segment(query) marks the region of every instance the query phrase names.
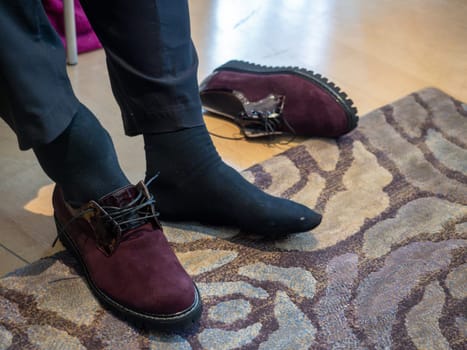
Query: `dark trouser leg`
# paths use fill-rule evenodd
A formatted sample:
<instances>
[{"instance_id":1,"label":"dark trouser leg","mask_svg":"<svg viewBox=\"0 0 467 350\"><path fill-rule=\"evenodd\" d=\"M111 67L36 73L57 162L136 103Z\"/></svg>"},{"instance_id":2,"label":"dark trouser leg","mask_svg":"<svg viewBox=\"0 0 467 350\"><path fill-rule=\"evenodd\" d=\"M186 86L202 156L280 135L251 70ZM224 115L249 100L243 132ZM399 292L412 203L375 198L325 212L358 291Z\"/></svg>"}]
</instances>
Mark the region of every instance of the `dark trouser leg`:
<instances>
[{"instance_id":1,"label":"dark trouser leg","mask_svg":"<svg viewBox=\"0 0 467 350\"><path fill-rule=\"evenodd\" d=\"M68 126L79 107L79 102L74 95L66 73L65 64L65 55L61 42L53 29L50 25L42 7L40 0L1 0L0 5L0 115L17 134L20 149L25 150L37 145L51 142Z\"/></svg>"},{"instance_id":2,"label":"dark trouser leg","mask_svg":"<svg viewBox=\"0 0 467 350\"><path fill-rule=\"evenodd\" d=\"M81 0L82 5L95 31L105 48L109 73L113 91L122 112L126 135L136 135L144 133L163 133L203 125L197 79L197 70L198 62L196 52L191 41L188 5L186 0Z\"/></svg>"},{"instance_id":3,"label":"dark trouser leg","mask_svg":"<svg viewBox=\"0 0 467 350\"><path fill-rule=\"evenodd\" d=\"M81 105L74 95L66 73L64 49L57 35L50 25L39 0L1 0L0 5L0 116L7 122L17 135L20 148L24 150L32 147L44 171L61 186L67 199L74 202L78 205L91 199L97 199L101 196L128 183L118 164L113 146L109 136L91 112Z\"/></svg>"},{"instance_id":4,"label":"dark trouser leg","mask_svg":"<svg viewBox=\"0 0 467 350\"><path fill-rule=\"evenodd\" d=\"M213 145L202 119L196 75L197 59L190 37L188 6L186 0L80 0L106 51L108 67L113 90L122 111L125 129L128 135L144 134L148 178L160 170L160 177L150 186L156 197L156 203L163 219L182 220L194 220L210 223L236 225L245 231L271 237L309 230L320 222L320 216L302 205L268 195L253 186L220 159Z\"/></svg>"}]
</instances>

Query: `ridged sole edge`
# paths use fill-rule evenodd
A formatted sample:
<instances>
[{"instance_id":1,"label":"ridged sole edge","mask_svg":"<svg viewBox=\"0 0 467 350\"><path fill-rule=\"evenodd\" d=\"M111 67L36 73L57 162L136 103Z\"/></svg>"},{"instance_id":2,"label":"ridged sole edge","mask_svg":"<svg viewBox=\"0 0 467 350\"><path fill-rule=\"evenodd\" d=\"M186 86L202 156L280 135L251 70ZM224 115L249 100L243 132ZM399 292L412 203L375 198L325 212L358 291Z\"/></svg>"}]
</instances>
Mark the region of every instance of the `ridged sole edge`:
<instances>
[{"instance_id":1,"label":"ridged sole edge","mask_svg":"<svg viewBox=\"0 0 467 350\"><path fill-rule=\"evenodd\" d=\"M267 75L270 74L292 74L303 78L319 86L327 91L345 110L348 120L348 132L354 129L358 124L358 120L359 120L357 108L354 106L354 102L334 83L325 77L310 70L298 67L276 67L268 66L237 60L232 60L215 69L214 72L225 71L248 72Z\"/></svg>"},{"instance_id":2,"label":"ridged sole edge","mask_svg":"<svg viewBox=\"0 0 467 350\"><path fill-rule=\"evenodd\" d=\"M181 330L189 328L195 325L201 316L202 310L202 303L200 293L195 283L195 300L192 306L188 309L176 314L168 315L154 315L141 313L131 310L115 301L97 288L92 280L84 262L78 250L73 241L62 227L55 215L54 218L57 229L59 239L64 246L78 261L80 266L83 270L88 285L95 296L107 309L121 319L140 327L153 328L157 328L161 330Z\"/></svg>"}]
</instances>

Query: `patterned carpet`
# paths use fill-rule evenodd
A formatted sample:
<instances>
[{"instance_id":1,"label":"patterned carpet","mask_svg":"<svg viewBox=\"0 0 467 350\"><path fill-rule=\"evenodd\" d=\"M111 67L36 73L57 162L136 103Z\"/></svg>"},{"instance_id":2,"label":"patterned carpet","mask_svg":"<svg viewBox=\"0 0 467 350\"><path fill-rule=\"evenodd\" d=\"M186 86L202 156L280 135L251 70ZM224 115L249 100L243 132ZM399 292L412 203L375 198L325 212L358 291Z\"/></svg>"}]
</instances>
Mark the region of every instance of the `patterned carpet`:
<instances>
[{"instance_id":1,"label":"patterned carpet","mask_svg":"<svg viewBox=\"0 0 467 350\"><path fill-rule=\"evenodd\" d=\"M131 328L100 308L74 269L75 261L64 252L37 262L0 279L0 349L83 349L317 349L466 349L467 334L467 153L466 148L467 106L435 89L425 89L362 117L358 130L336 141L312 139L243 173L246 177L268 192L290 198L316 208L325 215L322 223L315 231L302 233L280 242L257 241L253 237L237 236L236 230L166 223L165 230L179 257L198 283L205 305L202 320L198 328L186 333L166 334Z\"/></svg>"}]
</instances>

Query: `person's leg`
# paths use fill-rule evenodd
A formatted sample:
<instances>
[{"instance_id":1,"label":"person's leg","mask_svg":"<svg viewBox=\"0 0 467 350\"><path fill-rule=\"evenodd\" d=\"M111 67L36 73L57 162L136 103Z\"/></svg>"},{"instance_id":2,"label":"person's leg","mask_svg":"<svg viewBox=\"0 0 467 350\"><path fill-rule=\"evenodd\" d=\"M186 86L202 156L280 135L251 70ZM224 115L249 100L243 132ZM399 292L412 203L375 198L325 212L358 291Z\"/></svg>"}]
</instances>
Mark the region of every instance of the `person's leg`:
<instances>
[{"instance_id":1,"label":"person's leg","mask_svg":"<svg viewBox=\"0 0 467 350\"><path fill-rule=\"evenodd\" d=\"M235 225L247 232L273 236L309 230L321 222L320 215L301 205L284 199L269 196L248 182L237 172L222 161L213 145L202 118L197 79L197 56L191 40L187 0L129 1L119 0L107 1L81 0L82 4L95 31L105 48L112 87L116 98L121 108L126 135L144 134L148 179L160 171L159 177L151 187L157 201L157 206L163 220L193 220L209 223Z\"/></svg>"},{"instance_id":2,"label":"person's leg","mask_svg":"<svg viewBox=\"0 0 467 350\"><path fill-rule=\"evenodd\" d=\"M40 0L6 0L0 2L0 40L2 47L0 51L0 115L17 134L20 150L33 149L42 167L49 177L61 186L67 199L77 205L99 198L103 195L129 183L119 167L111 140L93 114L80 103L74 95L66 73L64 49L60 40L48 21Z\"/></svg>"},{"instance_id":3,"label":"person's leg","mask_svg":"<svg viewBox=\"0 0 467 350\"><path fill-rule=\"evenodd\" d=\"M60 185L67 201L74 206L78 207L91 200L95 200L117 189L130 184L120 167L112 141L109 135L96 118L84 105L80 105L69 126L53 141L44 145L39 145L33 148L41 166L50 178Z\"/></svg>"},{"instance_id":4,"label":"person's leg","mask_svg":"<svg viewBox=\"0 0 467 350\"><path fill-rule=\"evenodd\" d=\"M201 315L202 303L199 293L192 280L178 260L163 233L154 208L154 201L143 182L135 186L130 185L120 169L110 137L97 120L74 96L66 74L64 50L57 36L50 26L39 0L1 0L0 8L0 114L17 134L21 149L33 149L46 173L57 183L53 195L54 218L59 238L85 272L84 277L97 298L117 315L123 316L125 320L149 327L179 328L192 325Z\"/></svg>"}]
</instances>

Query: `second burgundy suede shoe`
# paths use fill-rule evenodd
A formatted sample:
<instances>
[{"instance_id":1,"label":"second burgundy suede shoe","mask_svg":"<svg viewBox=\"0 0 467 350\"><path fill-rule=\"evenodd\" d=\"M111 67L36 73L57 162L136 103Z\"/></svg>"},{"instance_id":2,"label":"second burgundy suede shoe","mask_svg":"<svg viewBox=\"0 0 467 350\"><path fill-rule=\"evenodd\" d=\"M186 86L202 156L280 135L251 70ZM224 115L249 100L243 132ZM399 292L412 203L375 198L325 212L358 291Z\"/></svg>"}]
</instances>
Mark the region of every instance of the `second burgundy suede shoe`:
<instances>
[{"instance_id":1,"label":"second burgundy suede shoe","mask_svg":"<svg viewBox=\"0 0 467 350\"><path fill-rule=\"evenodd\" d=\"M338 137L354 129L358 122L357 110L350 99L337 86L320 75L301 68L267 67L241 61L230 61L216 69L200 84L200 95L203 107L208 111L229 118L237 123L247 138L276 135L289 134L304 136L333 137Z\"/></svg>"},{"instance_id":2,"label":"second burgundy suede shoe","mask_svg":"<svg viewBox=\"0 0 467 350\"><path fill-rule=\"evenodd\" d=\"M154 199L149 193L144 183L140 182L137 186L129 185L105 196L97 201L92 201L78 209L73 208L65 201L60 186L55 188L53 196L54 213L58 231L58 237L66 248L75 256L82 268L86 279L92 291L99 300L119 317L137 324L165 329L184 328L190 326L200 318L202 307L201 299L195 284L179 262L162 231L154 209Z\"/></svg>"}]
</instances>

